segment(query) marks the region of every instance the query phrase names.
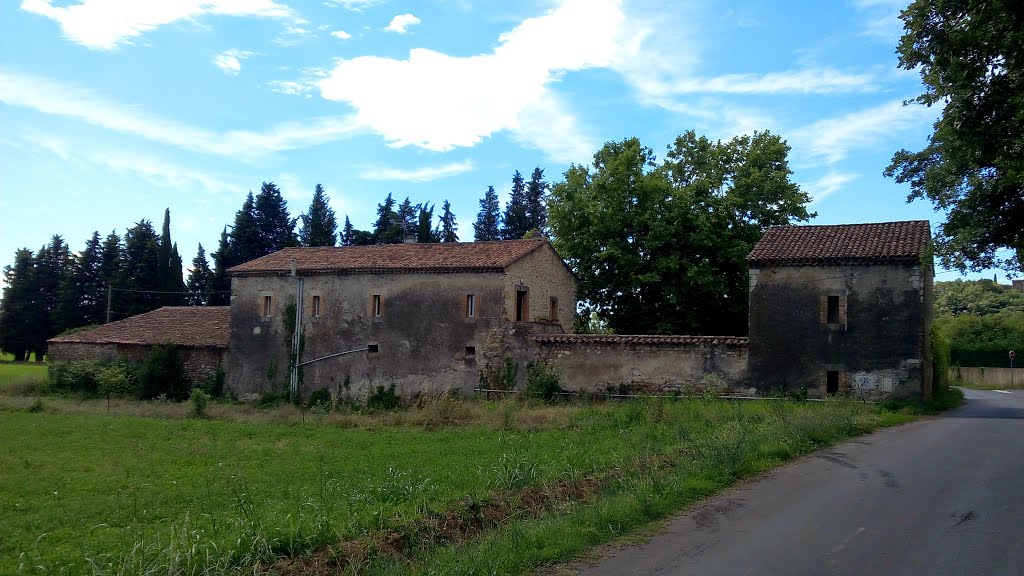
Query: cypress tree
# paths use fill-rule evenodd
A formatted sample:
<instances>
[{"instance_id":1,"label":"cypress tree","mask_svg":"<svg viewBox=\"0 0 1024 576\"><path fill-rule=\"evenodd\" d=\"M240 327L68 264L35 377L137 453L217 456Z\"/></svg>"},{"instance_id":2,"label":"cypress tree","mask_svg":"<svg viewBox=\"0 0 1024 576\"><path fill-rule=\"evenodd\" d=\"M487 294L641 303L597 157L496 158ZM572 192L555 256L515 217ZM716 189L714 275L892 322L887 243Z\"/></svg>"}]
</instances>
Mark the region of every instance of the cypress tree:
<instances>
[{"instance_id":1,"label":"cypress tree","mask_svg":"<svg viewBox=\"0 0 1024 576\"><path fill-rule=\"evenodd\" d=\"M434 206L429 204L422 204L418 206L418 224L416 230L417 243L433 243L438 242L438 236L432 228L433 214Z\"/></svg>"},{"instance_id":2,"label":"cypress tree","mask_svg":"<svg viewBox=\"0 0 1024 576\"><path fill-rule=\"evenodd\" d=\"M102 299L103 309L102 322L106 322L107 299L109 294L112 309L123 309L124 293L114 291L108 292L112 287L116 287L121 275L121 269L123 265L123 248L121 238L113 230L104 240L101 250L100 274L103 282L104 294Z\"/></svg>"},{"instance_id":3,"label":"cypress tree","mask_svg":"<svg viewBox=\"0 0 1024 576\"><path fill-rule=\"evenodd\" d=\"M316 184L312 201L307 213L301 216L302 226L300 233L300 246L335 246L337 242L337 223L335 214L328 204L328 200L323 188L320 184Z\"/></svg>"},{"instance_id":4,"label":"cypress tree","mask_svg":"<svg viewBox=\"0 0 1024 576\"><path fill-rule=\"evenodd\" d=\"M258 249L255 258L272 253L285 247L294 246L298 243L294 231L296 220L291 218L288 212L286 204L277 186L272 182L263 182L260 193L255 198L253 214L258 235Z\"/></svg>"},{"instance_id":5,"label":"cypress tree","mask_svg":"<svg viewBox=\"0 0 1024 576\"><path fill-rule=\"evenodd\" d=\"M374 226L373 235L373 242L377 244L400 243L404 241L404 231L403 222L399 219L399 215L395 210L395 202L390 192L386 198L383 204L379 204L377 210L378 218Z\"/></svg>"},{"instance_id":6,"label":"cypress tree","mask_svg":"<svg viewBox=\"0 0 1024 576\"><path fill-rule=\"evenodd\" d=\"M500 208L498 198L493 186L489 186L484 196L480 201L480 210L477 216L477 221L473 224L474 230L474 239L477 241L497 240L501 238L500 229Z\"/></svg>"},{"instance_id":7,"label":"cypress tree","mask_svg":"<svg viewBox=\"0 0 1024 576\"><path fill-rule=\"evenodd\" d=\"M514 174L510 198L505 210L501 235L503 239L520 239L531 229L527 216L527 200L526 191L522 174L517 170Z\"/></svg>"},{"instance_id":8,"label":"cypress tree","mask_svg":"<svg viewBox=\"0 0 1024 576\"><path fill-rule=\"evenodd\" d=\"M228 267L246 262L264 255L260 253L259 238L255 215L255 199L250 190L240 210L236 212L230 235L230 253L223 254L224 260Z\"/></svg>"},{"instance_id":9,"label":"cypress tree","mask_svg":"<svg viewBox=\"0 0 1024 576\"><path fill-rule=\"evenodd\" d=\"M547 207L546 205L547 195L550 185L544 179L544 170L536 167L532 173L530 180L527 184L526 189L526 219L528 230L536 230L541 233L545 233L547 228Z\"/></svg>"},{"instance_id":10,"label":"cypress tree","mask_svg":"<svg viewBox=\"0 0 1024 576\"><path fill-rule=\"evenodd\" d=\"M186 282L186 288L188 293L187 304L195 306L205 306L211 303L211 292L213 284L213 278L214 274L211 270L202 244L200 243L195 257L192 261L191 269Z\"/></svg>"},{"instance_id":11,"label":"cypress tree","mask_svg":"<svg viewBox=\"0 0 1024 576\"><path fill-rule=\"evenodd\" d=\"M406 234L415 234L417 230L418 220L417 208L411 202L409 197L406 197L402 203L398 207L397 211L398 220L402 227L402 242Z\"/></svg>"},{"instance_id":12,"label":"cypress tree","mask_svg":"<svg viewBox=\"0 0 1024 576\"><path fill-rule=\"evenodd\" d=\"M125 233L123 263L116 285L125 291L121 305L112 317L112 321L150 311L160 307L163 295L152 293L160 290L159 265L160 239L148 220L142 219Z\"/></svg>"},{"instance_id":13,"label":"cypress tree","mask_svg":"<svg viewBox=\"0 0 1024 576\"><path fill-rule=\"evenodd\" d=\"M161 292L169 292L173 291L172 265L172 244L170 232L170 219L169 208L165 208L165 212L163 220L158 248L157 279L158 290ZM157 298L161 305L168 305L173 303L174 295L167 293L159 294Z\"/></svg>"},{"instance_id":14,"label":"cypress tree","mask_svg":"<svg viewBox=\"0 0 1024 576\"><path fill-rule=\"evenodd\" d=\"M94 231L77 260L76 272L74 281L79 289L79 305L81 309L81 325L102 324L104 317L107 296L103 267L103 246L98 231Z\"/></svg>"},{"instance_id":15,"label":"cypress tree","mask_svg":"<svg viewBox=\"0 0 1024 576\"><path fill-rule=\"evenodd\" d=\"M343 246L350 246L354 245L355 236L354 232L355 232L354 228L351 223L349 218L346 214L342 235L341 233L340 244Z\"/></svg>"},{"instance_id":16,"label":"cypress tree","mask_svg":"<svg viewBox=\"0 0 1024 576\"><path fill-rule=\"evenodd\" d=\"M221 306L230 304L230 277L226 270L233 265L230 260L232 251L226 226L222 231L217 249L213 254L214 266L210 282L208 304Z\"/></svg>"}]
</instances>

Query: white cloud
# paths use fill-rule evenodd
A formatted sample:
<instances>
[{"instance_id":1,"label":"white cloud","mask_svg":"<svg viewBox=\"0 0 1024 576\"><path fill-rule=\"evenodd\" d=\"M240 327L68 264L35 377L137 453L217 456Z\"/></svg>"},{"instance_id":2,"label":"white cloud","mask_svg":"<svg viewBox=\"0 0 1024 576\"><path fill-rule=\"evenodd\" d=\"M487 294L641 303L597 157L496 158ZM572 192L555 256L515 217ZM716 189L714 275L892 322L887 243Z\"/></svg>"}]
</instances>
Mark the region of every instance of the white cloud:
<instances>
[{"instance_id":1,"label":"white cloud","mask_svg":"<svg viewBox=\"0 0 1024 576\"><path fill-rule=\"evenodd\" d=\"M381 3L383 0L330 0L329 2L325 2L325 5L334 7L335 6L339 6L351 11L360 12L365 9Z\"/></svg>"},{"instance_id":2,"label":"white cloud","mask_svg":"<svg viewBox=\"0 0 1024 576\"><path fill-rule=\"evenodd\" d=\"M760 74L731 74L706 78L681 78L664 86L665 91L675 94L700 93L750 94L818 94L864 92L876 90L874 76L869 74L848 74L828 68L785 71Z\"/></svg>"},{"instance_id":3,"label":"white cloud","mask_svg":"<svg viewBox=\"0 0 1024 576\"><path fill-rule=\"evenodd\" d=\"M194 20L204 15L259 17L290 20L296 20L297 16L292 9L273 0L82 0L67 6L53 6L52 0L23 0L20 7L25 11L43 16L57 22L66 38L91 49L111 50L161 26L180 20Z\"/></svg>"},{"instance_id":4,"label":"white cloud","mask_svg":"<svg viewBox=\"0 0 1024 576\"><path fill-rule=\"evenodd\" d=\"M522 110L518 116L518 125L512 129L513 137L521 143L544 152L549 159L564 164L574 163L581 164L588 164L600 144L584 133L573 116L567 112L560 102L551 93L547 93L534 103Z\"/></svg>"},{"instance_id":5,"label":"white cloud","mask_svg":"<svg viewBox=\"0 0 1024 576\"><path fill-rule=\"evenodd\" d=\"M245 51L234 49L230 49L214 56L213 60L213 64L224 73L228 75L234 76L239 74L241 70L241 60L249 57L255 54L254 52Z\"/></svg>"},{"instance_id":6,"label":"white cloud","mask_svg":"<svg viewBox=\"0 0 1024 576\"><path fill-rule=\"evenodd\" d=\"M330 35L338 39L343 40L347 40L352 38L352 35L342 30L330 31Z\"/></svg>"},{"instance_id":7,"label":"white cloud","mask_svg":"<svg viewBox=\"0 0 1024 576\"><path fill-rule=\"evenodd\" d=\"M193 190L198 186L212 193L228 192L237 193L242 192L242 187L222 181L200 172L177 165L167 163L161 160L120 150L116 152L107 152L91 154L87 160L110 169L134 174L154 186L186 191Z\"/></svg>"},{"instance_id":8,"label":"white cloud","mask_svg":"<svg viewBox=\"0 0 1024 576\"><path fill-rule=\"evenodd\" d=\"M541 143L534 118L544 115L549 122L567 129L575 129L575 120L564 110L553 105L548 86L564 72L610 66L619 55L617 39L624 16L616 0L569 0L540 17L528 19L499 37L499 46L491 53L457 58L428 49L413 49L406 60L370 56L338 60L333 70L318 84L324 99L348 103L356 110L357 121L385 138L394 147L414 145L436 151L473 146L496 132L510 130L521 140ZM573 138L573 134L556 134L549 130L548 137Z\"/></svg>"},{"instance_id":9,"label":"white cloud","mask_svg":"<svg viewBox=\"0 0 1024 576\"><path fill-rule=\"evenodd\" d=\"M404 14L394 16L385 30L401 34L405 34L408 27L420 24L421 20L413 14L406 13Z\"/></svg>"},{"instance_id":10,"label":"white cloud","mask_svg":"<svg viewBox=\"0 0 1024 576\"><path fill-rule=\"evenodd\" d=\"M360 174L360 178L367 180L401 181L417 183L426 182L457 175L473 170L474 166L470 160L447 164L440 166L412 169L390 168L376 168L365 170Z\"/></svg>"},{"instance_id":11,"label":"white cloud","mask_svg":"<svg viewBox=\"0 0 1024 576\"><path fill-rule=\"evenodd\" d=\"M352 117L322 117L303 122L288 122L275 125L265 131L235 130L219 132L196 127L156 116L127 105L101 97L90 91L30 75L10 72L0 67L0 101L8 105L31 109L47 114L71 118L107 129L196 152L236 157L251 161L275 152L306 147L350 137L359 132L360 127Z\"/></svg>"},{"instance_id":12,"label":"white cloud","mask_svg":"<svg viewBox=\"0 0 1024 576\"><path fill-rule=\"evenodd\" d=\"M822 160L827 164L834 164L844 159L854 150L871 148L902 132L921 128L932 123L940 111L917 105L904 106L901 101L893 101L872 108L818 121L792 132L794 150L799 154Z\"/></svg>"},{"instance_id":13,"label":"white cloud","mask_svg":"<svg viewBox=\"0 0 1024 576\"><path fill-rule=\"evenodd\" d=\"M874 38L888 44L894 44L904 33L903 22L899 17L901 9L905 8L907 4L905 0L853 0L852 4L858 9L865 14L866 19L864 23L863 35Z\"/></svg>"},{"instance_id":14,"label":"white cloud","mask_svg":"<svg viewBox=\"0 0 1024 576\"><path fill-rule=\"evenodd\" d=\"M840 190L847 184L860 177L855 174L845 173L830 171L821 178L813 182L801 185L801 188L812 196L812 203L815 203Z\"/></svg>"},{"instance_id":15,"label":"white cloud","mask_svg":"<svg viewBox=\"0 0 1024 576\"><path fill-rule=\"evenodd\" d=\"M271 81L268 84L274 92L287 95L311 97L310 93L316 84L300 81Z\"/></svg>"}]
</instances>

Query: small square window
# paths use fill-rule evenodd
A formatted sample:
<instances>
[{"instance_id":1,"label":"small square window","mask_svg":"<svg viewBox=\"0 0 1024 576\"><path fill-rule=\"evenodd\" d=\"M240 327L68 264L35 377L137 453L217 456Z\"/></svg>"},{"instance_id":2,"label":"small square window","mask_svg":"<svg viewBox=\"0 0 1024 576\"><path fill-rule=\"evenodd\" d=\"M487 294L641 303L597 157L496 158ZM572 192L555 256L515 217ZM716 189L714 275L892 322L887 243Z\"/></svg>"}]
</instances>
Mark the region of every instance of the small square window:
<instances>
[{"instance_id":1,"label":"small square window","mask_svg":"<svg viewBox=\"0 0 1024 576\"><path fill-rule=\"evenodd\" d=\"M470 294L466 296L466 316L472 318L476 316L475 303L475 294Z\"/></svg>"},{"instance_id":2,"label":"small square window","mask_svg":"<svg viewBox=\"0 0 1024 576\"><path fill-rule=\"evenodd\" d=\"M382 317L382 302L381 295L373 295L372 300L371 311L372 317Z\"/></svg>"},{"instance_id":3,"label":"small square window","mask_svg":"<svg viewBox=\"0 0 1024 576\"><path fill-rule=\"evenodd\" d=\"M314 317L320 317L321 298L319 295L315 295L312 297L311 316Z\"/></svg>"},{"instance_id":4,"label":"small square window","mask_svg":"<svg viewBox=\"0 0 1024 576\"><path fill-rule=\"evenodd\" d=\"M465 352L466 356L475 356L475 346L466 346L465 348Z\"/></svg>"},{"instance_id":5,"label":"small square window","mask_svg":"<svg viewBox=\"0 0 1024 576\"><path fill-rule=\"evenodd\" d=\"M262 312L262 317L270 317L272 310L272 296L267 295L263 297Z\"/></svg>"},{"instance_id":6,"label":"small square window","mask_svg":"<svg viewBox=\"0 0 1024 576\"><path fill-rule=\"evenodd\" d=\"M379 348L378 344L374 343L372 344L368 344L367 351L370 353L377 353L379 352Z\"/></svg>"},{"instance_id":7,"label":"small square window","mask_svg":"<svg viewBox=\"0 0 1024 576\"><path fill-rule=\"evenodd\" d=\"M558 321L559 301L557 297L550 297L549 311L549 315L548 317L549 321L556 322Z\"/></svg>"},{"instance_id":8,"label":"small square window","mask_svg":"<svg viewBox=\"0 0 1024 576\"><path fill-rule=\"evenodd\" d=\"M839 308L840 300L839 296L828 296L827 303L827 323L832 324L839 324Z\"/></svg>"}]
</instances>

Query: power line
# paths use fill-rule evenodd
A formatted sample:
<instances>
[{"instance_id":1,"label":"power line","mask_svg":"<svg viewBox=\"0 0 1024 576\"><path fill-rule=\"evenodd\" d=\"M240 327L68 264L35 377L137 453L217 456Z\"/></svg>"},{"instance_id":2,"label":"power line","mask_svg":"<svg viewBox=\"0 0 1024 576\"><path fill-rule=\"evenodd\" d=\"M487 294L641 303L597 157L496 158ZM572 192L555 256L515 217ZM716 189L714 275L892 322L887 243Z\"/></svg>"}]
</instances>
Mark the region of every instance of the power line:
<instances>
[{"instance_id":1,"label":"power line","mask_svg":"<svg viewBox=\"0 0 1024 576\"><path fill-rule=\"evenodd\" d=\"M195 292L187 291L182 292L172 291L143 290L139 289L127 289L111 287L111 290L122 292L157 294L189 295L196 293ZM230 290L226 291L209 291L211 292L204 291L200 293L204 294L230 294Z\"/></svg>"}]
</instances>

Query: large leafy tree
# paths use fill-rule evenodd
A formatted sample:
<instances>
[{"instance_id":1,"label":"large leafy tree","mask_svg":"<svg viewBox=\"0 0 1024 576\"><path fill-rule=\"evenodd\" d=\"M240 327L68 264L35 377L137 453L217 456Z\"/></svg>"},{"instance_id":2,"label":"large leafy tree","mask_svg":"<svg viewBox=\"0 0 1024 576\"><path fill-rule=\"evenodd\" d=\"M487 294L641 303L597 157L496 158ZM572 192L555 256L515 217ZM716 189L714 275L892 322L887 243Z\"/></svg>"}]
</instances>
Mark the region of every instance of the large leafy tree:
<instances>
[{"instance_id":1,"label":"large leafy tree","mask_svg":"<svg viewBox=\"0 0 1024 576\"><path fill-rule=\"evenodd\" d=\"M1024 97L1024 12L1017 1L970 2L963 0L915 0L901 14L905 31L898 48L901 68L919 71L926 89L914 102L928 106L937 105L944 109L925 148L916 152L901 150L895 154L885 174L912 186L908 201L925 197L946 214L946 220L936 230L935 247L943 265L964 271L996 267L1019 272L1024 264Z\"/></svg>"},{"instance_id":2,"label":"large leafy tree","mask_svg":"<svg viewBox=\"0 0 1024 576\"><path fill-rule=\"evenodd\" d=\"M327 196L321 184L316 184L311 204L307 212L301 216L302 227L299 236L300 246L335 246L337 242L337 221L334 211L329 205Z\"/></svg>"},{"instance_id":3,"label":"large leafy tree","mask_svg":"<svg viewBox=\"0 0 1024 576\"><path fill-rule=\"evenodd\" d=\"M595 154L592 166L571 165L563 181L552 186L549 217L557 248L579 278L579 294L585 318L594 312L617 333L746 334L748 280L745 257L768 226L811 218L805 207L810 198L789 180L788 147L779 137L763 132L716 143L689 131L677 138L663 163L658 163L654 154L636 138L608 143Z\"/></svg>"},{"instance_id":4,"label":"large leafy tree","mask_svg":"<svg viewBox=\"0 0 1024 576\"><path fill-rule=\"evenodd\" d=\"M531 224L528 212L527 192L522 174L517 169L513 176L513 181L509 200L506 206L502 221L501 238L506 239L521 239L531 230Z\"/></svg>"},{"instance_id":5,"label":"large leafy tree","mask_svg":"<svg viewBox=\"0 0 1024 576\"><path fill-rule=\"evenodd\" d=\"M474 231L474 239L477 241L484 241L501 239L500 223L501 219L499 202L497 194L492 186L489 186L484 196L480 201L480 210L473 225Z\"/></svg>"},{"instance_id":6,"label":"large leafy tree","mask_svg":"<svg viewBox=\"0 0 1024 576\"><path fill-rule=\"evenodd\" d=\"M438 237L440 242L458 242L459 240L456 230L457 230L456 218L451 209L450 202L446 199L443 204L442 209L442 214L440 218L440 228L438 232Z\"/></svg>"}]
</instances>

